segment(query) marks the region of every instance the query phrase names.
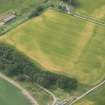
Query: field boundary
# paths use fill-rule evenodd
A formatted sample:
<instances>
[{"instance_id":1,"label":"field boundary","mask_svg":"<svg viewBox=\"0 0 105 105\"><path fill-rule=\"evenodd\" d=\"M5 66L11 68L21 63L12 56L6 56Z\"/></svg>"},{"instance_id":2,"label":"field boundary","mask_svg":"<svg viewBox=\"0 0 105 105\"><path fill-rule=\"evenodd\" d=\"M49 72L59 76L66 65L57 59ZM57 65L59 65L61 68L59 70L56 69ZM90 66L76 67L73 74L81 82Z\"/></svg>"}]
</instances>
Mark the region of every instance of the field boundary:
<instances>
[{"instance_id":1,"label":"field boundary","mask_svg":"<svg viewBox=\"0 0 105 105\"><path fill-rule=\"evenodd\" d=\"M105 21L102 21L98 19L94 18L90 16L89 17L84 15L84 16L80 14L76 13L72 13L74 14L70 14L73 16L79 18L83 20L85 20L89 22L95 23L97 25L104 26L105 28Z\"/></svg>"}]
</instances>

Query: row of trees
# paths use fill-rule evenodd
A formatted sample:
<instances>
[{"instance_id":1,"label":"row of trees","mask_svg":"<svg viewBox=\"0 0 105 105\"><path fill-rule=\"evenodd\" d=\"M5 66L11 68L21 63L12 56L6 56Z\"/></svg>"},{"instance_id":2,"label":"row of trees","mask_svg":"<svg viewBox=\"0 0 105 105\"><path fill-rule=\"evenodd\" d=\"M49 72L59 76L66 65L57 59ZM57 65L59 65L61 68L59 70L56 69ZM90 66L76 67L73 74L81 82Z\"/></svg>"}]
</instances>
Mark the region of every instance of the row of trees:
<instances>
[{"instance_id":1,"label":"row of trees","mask_svg":"<svg viewBox=\"0 0 105 105\"><path fill-rule=\"evenodd\" d=\"M51 1L50 3L49 0L45 0L44 2L34 9L29 17L30 18L37 16L38 16L45 10L50 7L54 7L54 5Z\"/></svg>"},{"instance_id":2,"label":"row of trees","mask_svg":"<svg viewBox=\"0 0 105 105\"><path fill-rule=\"evenodd\" d=\"M49 89L50 88L60 88L65 90L66 91L70 91L76 89L78 85L78 83L76 79L67 77L65 76L53 73L43 70L42 69L41 67L32 63L30 59L23 55L14 48L8 45L1 43L0 46L0 70L2 70L2 72L9 76L17 77L19 81L20 80L22 81L26 80L31 81L33 83L37 83L44 87Z\"/></svg>"}]
</instances>

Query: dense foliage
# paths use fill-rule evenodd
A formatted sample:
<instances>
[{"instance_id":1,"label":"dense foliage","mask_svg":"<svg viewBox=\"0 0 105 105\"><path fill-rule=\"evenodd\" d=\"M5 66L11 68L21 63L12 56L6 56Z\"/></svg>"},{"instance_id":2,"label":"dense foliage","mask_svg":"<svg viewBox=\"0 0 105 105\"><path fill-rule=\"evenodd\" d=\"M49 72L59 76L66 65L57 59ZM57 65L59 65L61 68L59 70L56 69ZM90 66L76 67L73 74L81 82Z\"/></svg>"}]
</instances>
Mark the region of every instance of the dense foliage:
<instances>
[{"instance_id":1,"label":"dense foliage","mask_svg":"<svg viewBox=\"0 0 105 105\"><path fill-rule=\"evenodd\" d=\"M41 70L41 68L32 63L29 59L29 58L26 57L17 51L16 50L16 49L8 45L2 43L1 45L0 43L0 70L5 73L9 76L14 76L18 78L18 79L22 81L23 80L27 80L27 79L34 83L34 82L39 84L44 87L49 88L59 88L63 89L67 91L70 91L77 88L78 83L77 80L76 80L72 78L66 77L62 75L60 75L53 73L47 71Z\"/></svg>"},{"instance_id":2,"label":"dense foliage","mask_svg":"<svg viewBox=\"0 0 105 105\"><path fill-rule=\"evenodd\" d=\"M37 16L39 16L42 12L43 14L43 11L50 7L54 7L54 4L48 0L45 0L43 3L38 6L37 5L37 9L36 7L32 12L29 17L30 18Z\"/></svg>"}]
</instances>

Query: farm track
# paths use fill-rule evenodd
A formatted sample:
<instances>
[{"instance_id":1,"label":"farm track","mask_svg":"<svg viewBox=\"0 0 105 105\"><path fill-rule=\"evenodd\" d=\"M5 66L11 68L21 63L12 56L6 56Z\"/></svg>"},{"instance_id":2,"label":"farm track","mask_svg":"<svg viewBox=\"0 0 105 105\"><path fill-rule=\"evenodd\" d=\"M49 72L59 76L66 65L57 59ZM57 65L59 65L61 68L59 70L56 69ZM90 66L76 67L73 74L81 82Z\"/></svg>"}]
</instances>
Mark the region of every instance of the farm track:
<instances>
[{"instance_id":1,"label":"farm track","mask_svg":"<svg viewBox=\"0 0 105 105\"><path fill-rule=\"evenodd\" d=\"M101 25L99 26L105 27L105 22L92 17L84 16L77 13L72 13L74 14L70 14L73 16L79 18L83 20L85 20L89 22L95 23L97 25Z\"/></svg>"},{"instance_id":2,"label":"farm track","mask_svg":"<svg viewBox=\"0 0 105 105\"><path fill-rule=\"evenodd\" d=\"M27 90L23 88L20 84L13 80L1 73L0 74L0 78L1 78L8 82L20 90L21 90L22 94L26 97L27 97L28 101L29 99L32 104L33 105L39 105L37 102Z\"/></svg>"}]
</instances>

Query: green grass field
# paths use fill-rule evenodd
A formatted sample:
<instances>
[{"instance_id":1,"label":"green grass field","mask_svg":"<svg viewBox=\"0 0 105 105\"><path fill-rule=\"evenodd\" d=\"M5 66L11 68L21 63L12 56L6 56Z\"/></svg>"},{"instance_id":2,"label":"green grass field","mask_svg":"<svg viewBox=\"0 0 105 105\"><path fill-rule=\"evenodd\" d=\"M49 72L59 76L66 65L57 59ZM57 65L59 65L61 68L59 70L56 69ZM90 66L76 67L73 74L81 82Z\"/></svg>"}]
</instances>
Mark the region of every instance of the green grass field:
<instances>
[{"instance_id":1,"label":"green grass field","mask_svg":"<svg viewBox=\"0 0 105 105\"><path fill-rule=\"evenodd\" d=\"M92 0L74 0L77 1L79 5L77 9L78 12L78 10L82 13L84 13L88 15L91 15L93 11L97 11L98 8L102 8L104 6L105 8L105 0L94 0L96 1Z\"/></svg>"},{"instance_id":2,"label":"green grass field","mask_svg":"<svg viewBox=\"0 0 105 105\"><path fill-rule=\"evenodd\" d=\"M30 57L38 62L43 66L49 70L51 71L63 73L66 75L76 77L79 81L79 82L88 84L89 83L93 83L95 82L102 77L103 77L103 71L100 65L101 65L101 61L97 60L102 58L102 53L98 59L98 55L99 56L96 52L94 52L93 48L95 48L90 41L90 39L94 43L95 43L93 35L95 33L94 30L95 24L80 20L80 19L72 17L72 16L61 13L54 10L49 10L45 12L45 13L38 17L34 19L34 18L21 25L15 29L11 31L2 37L0 39L13 45L18 49ZM103 11L99 11L94 13L93 14L93 15L100 19L104 16L105 12ZM99 47L97 47L96 51L97 51Z\"/></svg>"},{"instance_id":3,"label":"green grass field","mask_svg":"<svg viewBox=\"0 0 105 105\"><path fill-rule=\"evenodd\" d=\"M1 79L0 80L0 105L30 105L32 104L28 101L30 100L28 100L24 97L20 91L21 90L19 90L7 82Z\"/></svg>"},{"instance_id":4,"label":"green grass field","mask_svg":"<svg viewBox=\"0 0 105 105\"><path fill-rule=\"evenodd\" d=\"M90 23L68 15L58 12L54 10L49 10L45 12L45 13L38 17L34 19L34 18L25 23L8 33L2 37L0 38L3 40L15 46L21 51L30 57L38 62L43 66L49 70L56 72L64 73L69 76L73 76L80 80L80 82L88 84L89 83L93 83L99 79L102 75L104 71L102 70L100 65L98 69L97 66L97 62L99 61L96 61L98 55L95 53L93 57L93 55L89 55L90 53L94 54L94 51L87 48L88 46L92 46L93 50L93 45L89 41L93 39L93 36L95 24ZM93 11L94 16L95 16L100 19L105 15L104 11L99 12L98 10L97 13ZM94 46L95 49L97 47L95 46ZM84 49L86 49L85 53ZM99 10L101 10L100 7ZM101 66L101 61L100 64Z\"/></svg>"},{"instance_id":5,"label":"green grass field","mask_svg":"<svg viewBox=\"0 0 105 105\"><path fill-rule=\"evenodd\" d=\"M49 69L50 70L60 71L71 74L70 71L73 65L72 63L76 54L76 48L78 48L78 43L74 43L81 40L82 36L83 35L80 35L85 24L85 22L79 21L75 18L72 17L68 15L62 14L62 13L51 10L49 10L46 12L41 16L34 19L34 18L25 23L8 33L2 37L5 41L10 43L14 45L20 50L22 51L27 55L36 60L45 67ZM74 28L74 26L77 30L76 32ZM49 42L50 39L50 44Z\"/></svg>"}]
</instances>

